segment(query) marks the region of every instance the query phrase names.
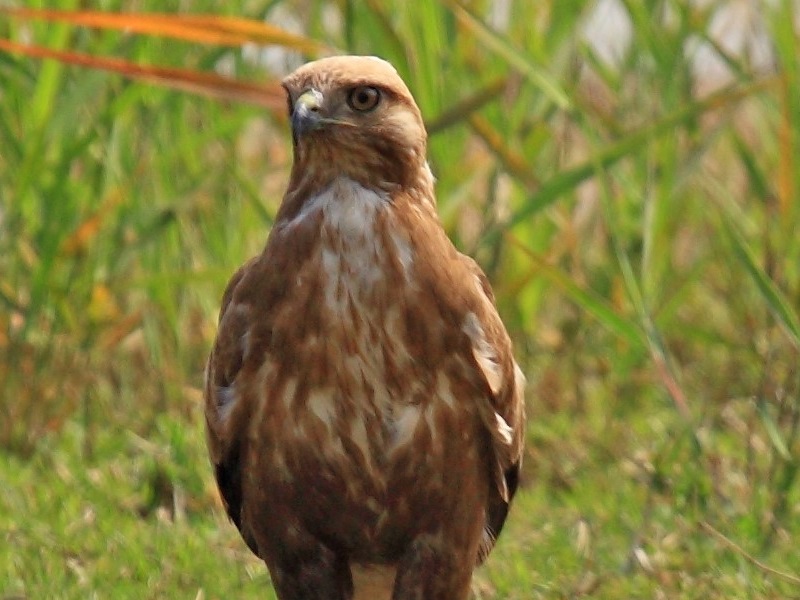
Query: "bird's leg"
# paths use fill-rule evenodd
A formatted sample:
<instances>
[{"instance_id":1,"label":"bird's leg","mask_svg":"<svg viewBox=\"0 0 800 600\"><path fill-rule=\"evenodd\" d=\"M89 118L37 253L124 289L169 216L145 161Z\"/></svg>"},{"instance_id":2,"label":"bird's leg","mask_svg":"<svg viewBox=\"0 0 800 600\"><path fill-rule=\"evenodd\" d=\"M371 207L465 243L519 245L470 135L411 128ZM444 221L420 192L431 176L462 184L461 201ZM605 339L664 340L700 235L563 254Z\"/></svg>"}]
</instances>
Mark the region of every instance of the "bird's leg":
<instances>
[{"instance_id":1,"label":"bird's leg","mask_svg":"<svg viewBox=\"0 0 800 600\"><path fill-rule=\"evenodd\" d=\"M273 584L279 600L350 600L353 595L353 584L348 560L344 556L337 554L321 543L317 542L313 545L305 544L301 547L293 545L284 546L278 553L267 557L265 561L270 572Z\"/></svg>"},{"instance_id":2,"label":"bird's leg","mask_svg":"<svg viewBox=\"0 0 800 600\"><path fill-rule=\"evenodd\" d=\"M392 600L465 600L469 594L472 570L474 563L474 553L463 547L443 543L441 535L421 535L411 544L404 554L398 565Z\"/></svg>"}]
</instances>

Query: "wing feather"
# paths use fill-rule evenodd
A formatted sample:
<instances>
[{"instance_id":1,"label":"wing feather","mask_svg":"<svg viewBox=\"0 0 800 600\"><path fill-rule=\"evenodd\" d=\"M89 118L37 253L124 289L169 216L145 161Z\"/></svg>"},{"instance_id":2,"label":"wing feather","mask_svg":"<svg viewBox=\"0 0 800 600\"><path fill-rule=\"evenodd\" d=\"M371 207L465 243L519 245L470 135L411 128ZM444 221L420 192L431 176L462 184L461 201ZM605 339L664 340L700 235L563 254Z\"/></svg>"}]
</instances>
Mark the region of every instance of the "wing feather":
<instances>
[{"instance_id":1,"label":"wing feather","mask_svg":"<svg viewBox=\"0 0 800 600\"><path fill-rule=\"evenodd\" d=\"M247 306L234 301L236 290L254 264L255 259L247 263L236 272L228 284L224 293L220 313L217 337L206 367L205 400L205 412L208 447L218 487L228 515L240 531L246 543L255 554L259 554L255 541L242 525L242 440L247 438L239 432L247 422L248 407L241 401L241 392L236 386L236 380L243 366L248 347L251 313Z\"/></svg>"},{"instance_id":2,"label":"wing feather","mask_svg":"<svg viewBox=\"0 0 800 600\"><path fill-rule=\"evenodd\" d=\"M465 347L451 349L459 352L482 384L483 393L477 397L477 408L489 436L492 485L487 503L484 535L477 562L482 562L491 550L505 522L510 503L517 489L524 447L525 423L524 376L513 358L512 343L496 309L494 296L490 283L480 267L474 260L458 252L444 232L433 207L435 202L419 204L414 198L398 196L395 200L396 206L415 242L415 251L419 254L415 262L426 285L442 308L442 314L462 328Z\"/></svg>"},{"instance_id":3,"label":"wing feather","mask_svg":"<svg viewBox=\"0 0 800 600\"><path fill-rule=\"evenodd\" d=\"M524 447L524 430L525 414L524 391L525 378L513 358L511 341L495 307L493 292L486 276L474 260L464 255L459 255L460 262L474 279L475 302L470 303L474 309L465 316L463 328L470 342L474 365L485 381L487 394L478 409L491 436L494 460L493 473L495 485L490 494L486 510L486 525L478 559L479 564L488 556L505 522L511 501L517 489Z\"/></svg>"}]
</instances>

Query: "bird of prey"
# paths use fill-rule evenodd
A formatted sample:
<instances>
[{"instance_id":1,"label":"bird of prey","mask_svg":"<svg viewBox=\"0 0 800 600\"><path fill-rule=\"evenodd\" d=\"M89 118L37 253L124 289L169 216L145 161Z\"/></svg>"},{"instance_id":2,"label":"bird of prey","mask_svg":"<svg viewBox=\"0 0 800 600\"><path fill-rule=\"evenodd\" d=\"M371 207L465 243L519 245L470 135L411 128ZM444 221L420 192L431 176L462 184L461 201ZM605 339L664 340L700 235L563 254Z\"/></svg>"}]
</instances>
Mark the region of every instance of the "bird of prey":
<instances>
[{"instance_id":1,"label":"bird of prey","mask_svg":"<svg viewBox=\"0 0 800 600\"><path fill-rule=\"evenodd\" d=\"M234 274L223 296L217 337L208 361L205 390L205 414L210 455L225 508L251 550L265 562L280 600L379 600L464 600L469 594L472 573L492 549L516 489L523 448L524 410L522 373L513 358L511 341L498 315L488 280L474 261L455 250L437 217L433 178L426 159L427 136L419 110L406 85L390 64L376 57L338 56L307 63L285 78L293 140L294 161L287 190L263 251Z\"/></svg>"}]
</instances>

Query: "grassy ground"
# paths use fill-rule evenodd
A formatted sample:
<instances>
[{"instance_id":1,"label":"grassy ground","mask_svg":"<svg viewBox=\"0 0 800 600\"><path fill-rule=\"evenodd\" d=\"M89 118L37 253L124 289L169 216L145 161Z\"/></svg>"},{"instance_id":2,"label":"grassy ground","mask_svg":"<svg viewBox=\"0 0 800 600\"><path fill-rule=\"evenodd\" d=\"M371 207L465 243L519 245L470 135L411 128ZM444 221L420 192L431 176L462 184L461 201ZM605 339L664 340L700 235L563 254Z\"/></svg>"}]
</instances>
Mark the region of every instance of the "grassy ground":
<instances>
[{"instance_id":1,"label":"grassy ground","mask_svg":"<svg viewBox=\"0 0 800 600\"><path fill-rule=\"evenodd\" d=\"M611 23L589 3L517 3L504 15L504 3L472 2L468 13L452 2L217 2L183 1L179 10L294 20L304 34L350 52L382 55L396 64L420 103L432 134L430 151L443 219L458 247L475 256L489 273L528 380L530 425L523 487L499 546L474 580L475 598L800 598L800 487L797 482L800 412L800 64L796 13L791 2L767 3L740 23L761 42L743 46L770 52L768 60L736 51L735 18L744 3L623 1ZM199 390L223 284L234 269L263 245L286 179L291 154L284 119L260 108L208 100L127 81L109 74L0 54L0 598L177 598L270 597L267 571L251 557L220 509L205 452ZM172 66L223 70L255 81L270 77L255 58L271 66L302 59L2 19L0 37ZM175 3L109 0L96 5L107 10L177 11Z\"/></svg>"}]
</instances>

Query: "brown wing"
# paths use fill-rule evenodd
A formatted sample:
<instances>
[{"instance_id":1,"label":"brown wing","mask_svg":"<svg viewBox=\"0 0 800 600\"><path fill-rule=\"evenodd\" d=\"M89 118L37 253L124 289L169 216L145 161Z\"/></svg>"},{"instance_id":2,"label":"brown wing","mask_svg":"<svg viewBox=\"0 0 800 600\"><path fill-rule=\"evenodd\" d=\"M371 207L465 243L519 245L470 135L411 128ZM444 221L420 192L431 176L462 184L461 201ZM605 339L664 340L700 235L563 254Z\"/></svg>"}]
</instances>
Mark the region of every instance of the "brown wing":
<instances>
[{"instance_id":1,"label":"brown wing","mask_svg":"<svg viewBox=\"0 0 800 600\"><path fill-rule=\"evenodd\" d=\"M486 384L487 402L482 408L483 419L491 434L493 455L495 460L493 467L495 484L490 493L486 513L486 523L478 560L482 562L490 552L505 522L511 500L516 492L524 447L525 406L524 401L524 376L513 359L511 342L494 305L494 296L486 276L472 259L462 255L461 259L478 283L479 309L474 312L475 318L467 318L464 328L471 342L473 363L482 375Z\"/></svg>"},{"instance_id":2,"label":"brown wing","mask_svg":"<svg viewBox=\"0 0 800 600\"><path fill-rule=\"evenodd\" d=\"M236 382L243 365L247 348L248 332L250 328L250 309L245 305L232 302L237 288L255 264L257 259L253 259L237 271L228 283L222 300L217 337L206 367L205 398L205 413L209 453L214 467L215 477L228 515L238 528L249 547L258 556L258 551L254 539L243 529L241 520L242 498L241 437L236 434L248 417L246 403L240 402Z\"/></svg>"}]
</instances>

